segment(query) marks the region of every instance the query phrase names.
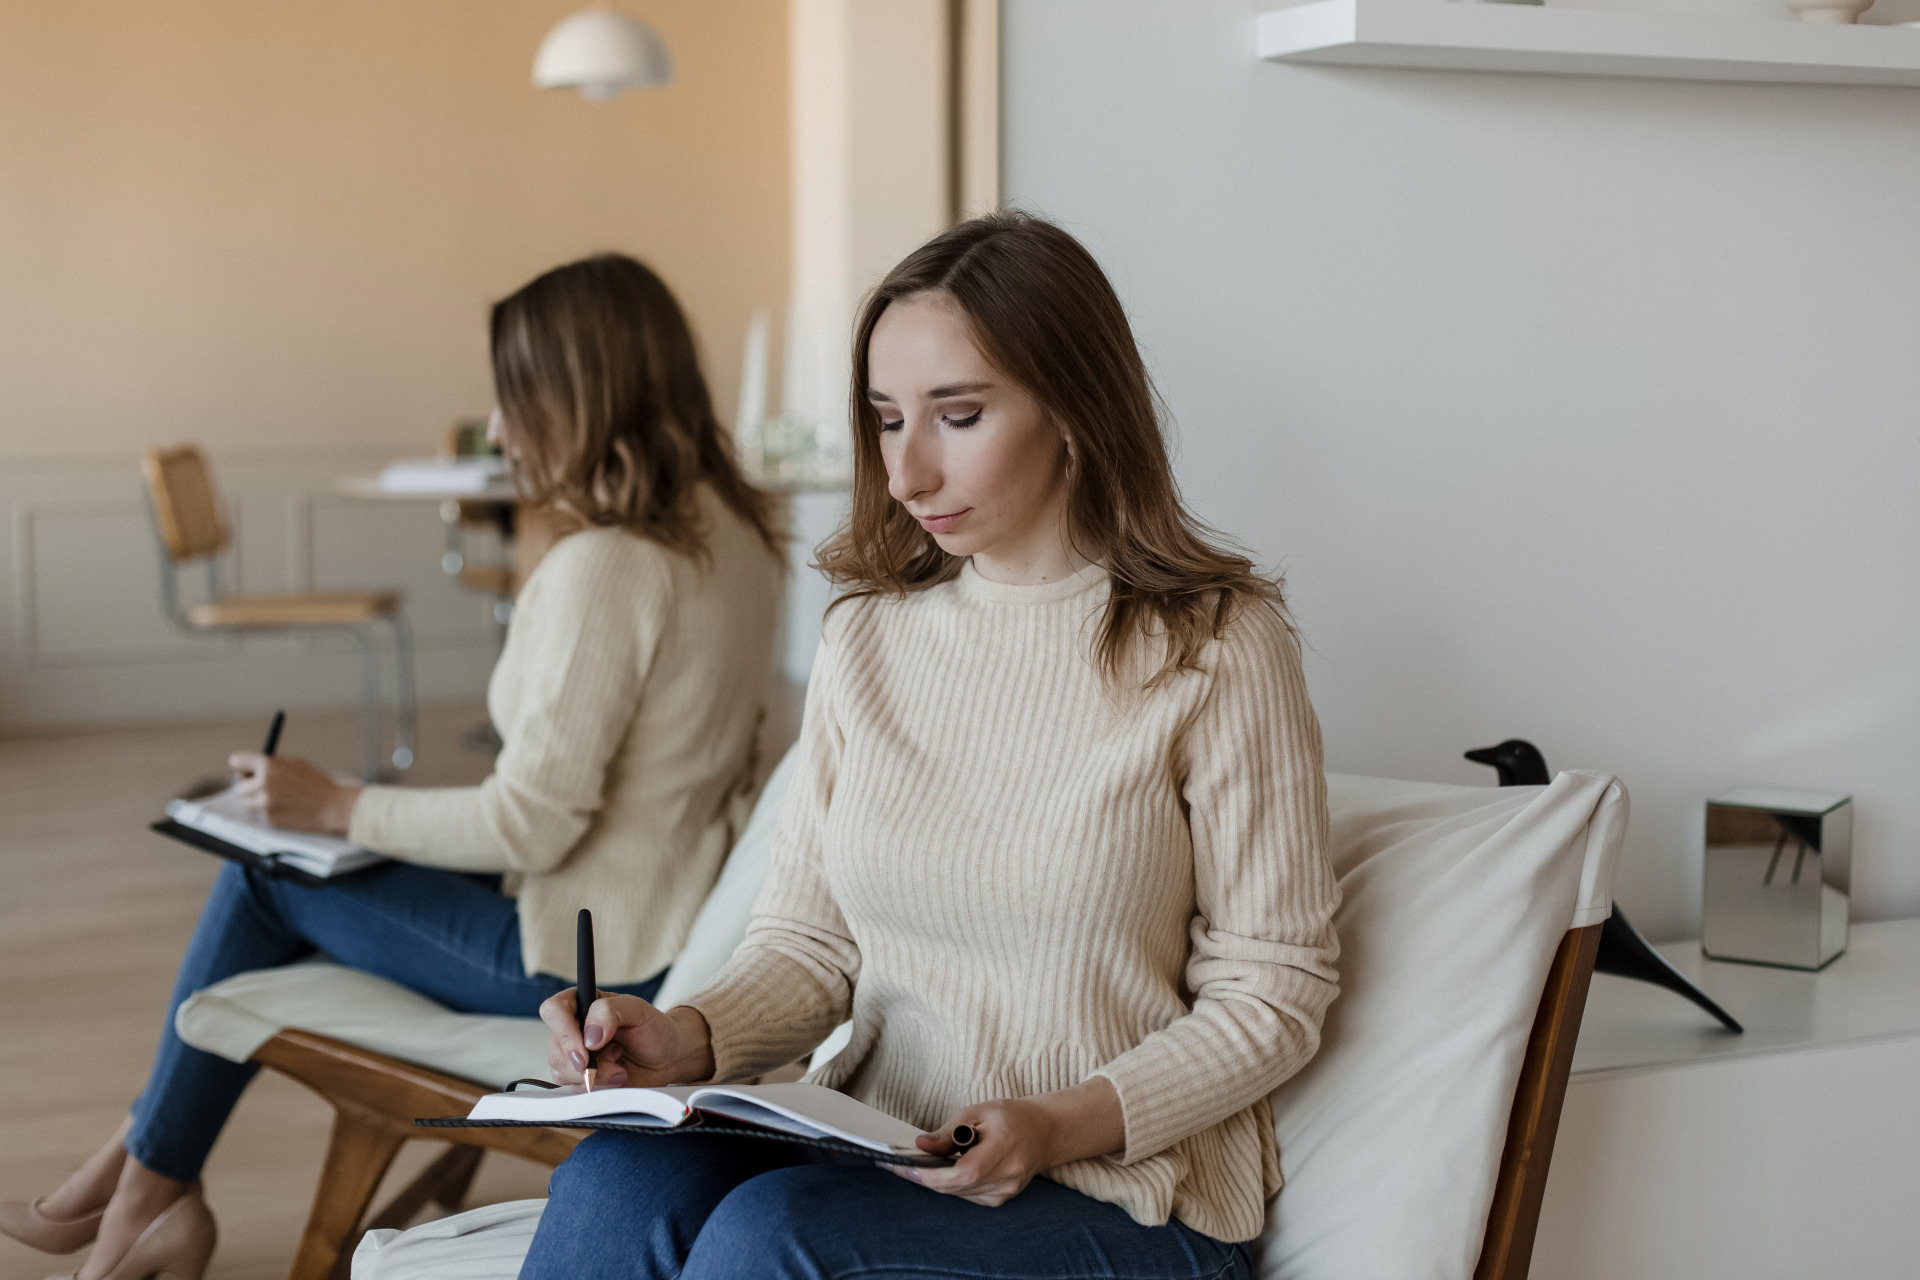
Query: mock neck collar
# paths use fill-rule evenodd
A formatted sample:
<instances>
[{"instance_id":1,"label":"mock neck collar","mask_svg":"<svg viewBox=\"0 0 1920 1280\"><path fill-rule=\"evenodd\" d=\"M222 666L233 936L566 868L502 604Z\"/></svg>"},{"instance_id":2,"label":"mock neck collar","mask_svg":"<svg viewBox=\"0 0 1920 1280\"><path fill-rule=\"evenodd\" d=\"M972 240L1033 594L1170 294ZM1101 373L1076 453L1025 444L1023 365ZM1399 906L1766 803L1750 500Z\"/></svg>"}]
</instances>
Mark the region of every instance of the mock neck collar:
<instances>
[{"instance_id":1,"label":"mock neck collar","mask_svg":"<svg viewBox=\"0 0 1920 1280\"><path fill-rule=\"evenodd\" d=\"M1108 575L1104 567L1096 563L1086 565L1074 573L1057 580L1032 584L1006 584L993 581L980 574L970 557L957 580L958 591L965 598L991 604L1042 604L1058 602L1091 592L1106 582Z\"/></svg>"}]
</instances>

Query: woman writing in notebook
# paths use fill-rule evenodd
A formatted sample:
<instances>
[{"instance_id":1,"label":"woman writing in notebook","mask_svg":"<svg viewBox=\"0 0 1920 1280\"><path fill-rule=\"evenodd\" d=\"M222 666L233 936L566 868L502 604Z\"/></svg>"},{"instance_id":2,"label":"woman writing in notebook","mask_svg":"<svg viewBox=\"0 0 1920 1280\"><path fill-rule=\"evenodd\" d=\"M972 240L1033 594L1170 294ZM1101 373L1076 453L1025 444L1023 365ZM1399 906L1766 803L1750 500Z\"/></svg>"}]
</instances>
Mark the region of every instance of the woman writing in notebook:
<instances>
[{"instance_id":1,"label":"woman writing in notebook","mask_svg":"<svg viewBox=\"0 0 1920 1280\"><path fill-rule=\"evenodd\" d=\"M685 937L742 820L783 572L764 497L742 479L711 408L686 320L665 284L636 260L606 254L550 271L492 309L491 341L498 433L525 500L548 507L570 532L525 583L489 691L489 711L505 742L492 774L476 788L344 787L302 760L241 753L231 761L273 825L340 834L396 860L320 889L306 888L233 865L223 866L180 969L155 1064L126 1126L60 1188L40 1202L0 1204L0 1230L53 1253L95 1242L80 1280L142 1280L156 1271L195 1280L213 1246L214 1225L195 1185L203 1161L254 1070L186 1046L173 1031L173 1010L193 992L239 972L282 965L315 952L399 982L459 1011L528 1016L572 978L575 910L590 903L627 927L603 933L599 977L636 998L651 995Z\"/></svg>"},{"instance_id":2,"label":"woman writing in notebook","mask_svg":"<svg viewBox=\"0 0 1920 1280\"><path fill-rule=\"evenodd\" d=\"M950 1154L955 1125L973 1126L979 1141L948 1168L827 1167L797 1147L717 1136L592 1135L557 1173L522 1280L630 1277L1243 1277L1280 1169L1266 1096L1311 1058L1337 981L1320 738L1276 585L1209 537L1178 500L1145 371L1119 302L1091 256L1062 230L1028 216L1001 213L946 232L897 267L865 305L854 346L855 476L850 522L820 553L846 592L828 617L769 878L743 946L708 988L667 1013L634 996L602 995L578 1032L571 992L546 1002L556 1078L575 1082L592 1047L603 1083L648 1085L746 1078L796 1059L849 1019L852 1040L813 1077L929 1131L922 1148Z\"/></svg>"}]
</instances>

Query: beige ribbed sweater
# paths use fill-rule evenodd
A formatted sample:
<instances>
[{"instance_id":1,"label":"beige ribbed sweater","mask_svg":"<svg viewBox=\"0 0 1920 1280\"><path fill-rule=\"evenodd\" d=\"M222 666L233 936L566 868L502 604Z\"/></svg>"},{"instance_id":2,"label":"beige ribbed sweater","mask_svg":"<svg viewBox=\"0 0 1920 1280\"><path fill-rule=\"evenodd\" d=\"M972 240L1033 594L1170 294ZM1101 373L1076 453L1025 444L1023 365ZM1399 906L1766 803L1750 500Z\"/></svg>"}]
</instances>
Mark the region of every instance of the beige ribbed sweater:
<instances>
[{"instance_id":1,"label":"beige ribbed sweater","mask_svg":"<svg viewBox=\"0 0 1920 1280\"><path fill-rule=\"evenodd\" d=\"M367 787L354 809L349 836L354 842L404 860L459 870L515 873L524 969L572 978L575 970L575 913L583 906L596 912L597 978L606 985L635 983L656 974L674 960L746 816L753 750L778 612L782 567L749 526L702 488L710 561L703 563L618 529L595 528L568 535L549 552L519 594L508 638L489 685L489 712L505 743L491 775L477 788Z\"/></svg>"},{"instance_id":2,"label":"beige ribbed sweater","mask_svg":"<svg viewBox=\"0 0 1920 1280\"><path fill-rule=\"evenodd\" d=\"M968 568L958 580L900 599L859 599L831 614L809 694L801 750L776 842L772 869L744 944L713 984L690 1000L712 1027L717 1079L753 1075L797 1057L850 1015L853 1040L816 1078L929 1130L962 1104L1060 1090L1101 1074L1116 1087L1125 1118L1125 1152L1061 1167L1047 1176L1157 1225L1171 1216L1222 1241L1254 1238L1281 1174L1266 1095L1313 1056L1324 1011L1336 993L1335 882L1328 863L1321 743L1292 637L1271 608L1244 608L1192 671L1131 699L1111 696L1088 653L1108 580L1097 566L1059 583L1023 588L992 583Z\"/></svg>"}]
</instances>

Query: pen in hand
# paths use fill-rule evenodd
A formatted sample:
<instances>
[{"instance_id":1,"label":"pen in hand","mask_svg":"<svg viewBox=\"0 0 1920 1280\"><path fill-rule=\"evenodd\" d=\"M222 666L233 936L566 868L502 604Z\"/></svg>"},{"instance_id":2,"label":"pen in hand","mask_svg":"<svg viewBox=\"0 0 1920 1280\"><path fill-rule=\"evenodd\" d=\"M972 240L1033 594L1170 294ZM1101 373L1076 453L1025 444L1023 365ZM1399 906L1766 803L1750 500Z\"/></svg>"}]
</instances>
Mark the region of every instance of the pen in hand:
<instances>
[{"instance_id":1,"label":"pen in hand","mask_svg":"<svg viewBox=\"0 0 1920 1280\"><path fill-rule=\"evenodd\" d=\"M272 720L262 753L265 757L271 757L275 755L278 743L286 718L285 710L277 710Z\"/></svg>"},{"instance_id":2,"label":"pen in hand","mask_svg":"<svg viewBox=\"0 0 1920 1280\"><path fill-rule=\"evenodd\" d=\"M586 1064L582 1075L586 1091L592 1093L596 1076L596 1053L585 1045L585 1026L588 1010L597 996L591 911L582 907L577 917L576 1016L586 1054Z\"/></svg>"}]
</instances>

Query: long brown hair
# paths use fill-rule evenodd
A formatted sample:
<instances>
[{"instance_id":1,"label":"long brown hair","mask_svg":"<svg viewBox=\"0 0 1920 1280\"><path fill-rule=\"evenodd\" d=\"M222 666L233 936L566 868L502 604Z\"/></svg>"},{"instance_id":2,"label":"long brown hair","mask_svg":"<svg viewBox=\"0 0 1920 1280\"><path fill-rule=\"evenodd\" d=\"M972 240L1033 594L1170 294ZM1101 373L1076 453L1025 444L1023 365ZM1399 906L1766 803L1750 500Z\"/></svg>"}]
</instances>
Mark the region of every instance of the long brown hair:
<instances>
[{"instance_id":1,"label":"long brown hair","mask_svg":"<svg viewBox=\"0 0 1920 1280\"><path fill-rule=\"evenodd\" d=\"M817 567L848 591L840 599L917 591L955 577L961 568L890 494L879 442L880 416L869 399L869 343L879 318L893 302L936 291L949 297L967 319L975 345L988 362L1031 394L1070 443L1068 533L1080 554L1103 561L1113 587L1095 646L1095 661L1111 683L1123 678L1135 640L1164 636L1163 660L1144 685L1151 688L1181 670L1196 669L1199 652L1242 604L1264 603L1286 619L1280 581L1259 575L1252 562L1185 509L1172 472L1154 393L1123 308L1096 260L1067 231L1029 214L1005 210L962 223L925 244L894 268L864 302L855 332L851 389L854 473L851 511L847 523L819 548Z\"/></svg>"},{"instance_id":2,"label":"long brown hair","mask_svg":"<svg viewBox=\"0 0 1920 1280\"><path fill-rule=\"evenodd\" d=\"M491 308L491 356L496 392L515 460L516 481L525 500L550 508L576 527L618 526L678 551L700 555L706 546L694 492L702 480L776 552L767 496L745 481L714 413L689 326L675 297L655 272L628 256L600 254L550 270Z\"/></svg>"}]
</instances>

